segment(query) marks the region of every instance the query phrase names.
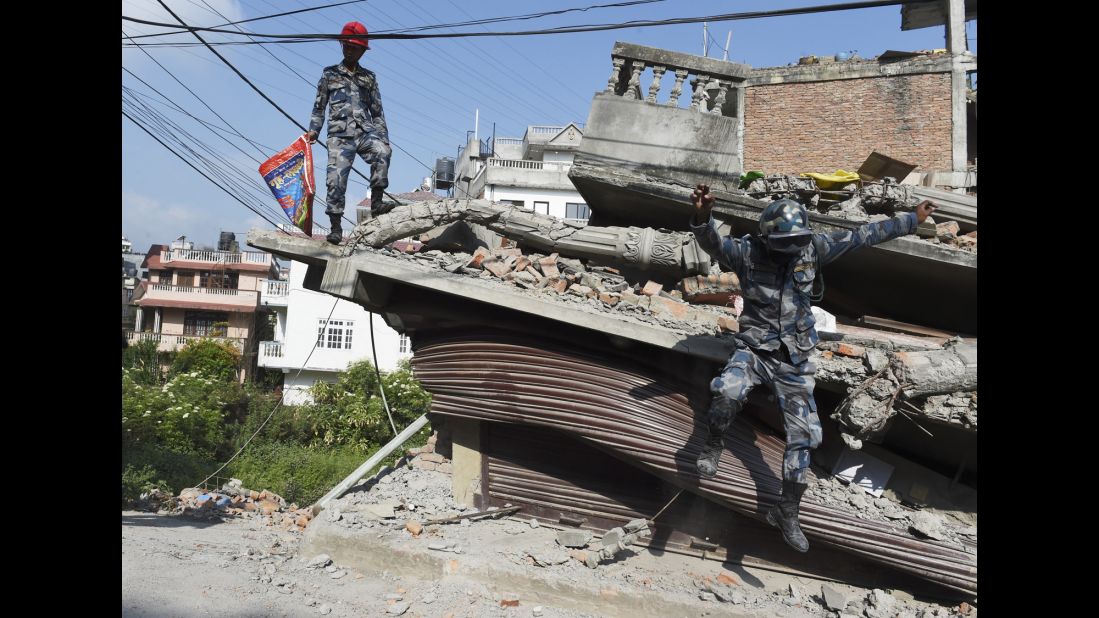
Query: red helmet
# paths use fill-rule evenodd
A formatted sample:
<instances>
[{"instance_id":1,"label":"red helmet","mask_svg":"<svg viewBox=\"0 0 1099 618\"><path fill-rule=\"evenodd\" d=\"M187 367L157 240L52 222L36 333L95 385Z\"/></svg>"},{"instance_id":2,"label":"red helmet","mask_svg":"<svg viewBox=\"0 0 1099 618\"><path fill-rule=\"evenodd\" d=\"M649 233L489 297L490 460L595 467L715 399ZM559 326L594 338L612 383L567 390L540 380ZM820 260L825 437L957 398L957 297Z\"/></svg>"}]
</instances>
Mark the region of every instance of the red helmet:
<instances>
[{"instance_id":1,"label":"red helmet","mask_svg":"<svg viewBox=\"0 0 1099 618\"><path fill-rule=\"evenodd\" d=\"M346 23L341 32L341 35L363 35L355 38L345 39L340 39L344 43L360 46L370 50L368 39L366 36L368 33L367 29L362 23L355 21Z\"/></svg>"}]
</instances>

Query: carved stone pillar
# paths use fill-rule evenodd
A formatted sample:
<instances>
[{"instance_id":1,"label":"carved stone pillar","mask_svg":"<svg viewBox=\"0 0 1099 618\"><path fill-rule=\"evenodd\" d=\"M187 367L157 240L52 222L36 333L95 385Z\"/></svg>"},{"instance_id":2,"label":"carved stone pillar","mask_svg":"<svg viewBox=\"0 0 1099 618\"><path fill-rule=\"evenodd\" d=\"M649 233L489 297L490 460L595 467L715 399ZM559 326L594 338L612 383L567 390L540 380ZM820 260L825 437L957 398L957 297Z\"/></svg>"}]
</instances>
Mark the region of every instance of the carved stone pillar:
<instances>
[{"instance_id":1,"label":"carved stone pillar","mask_svg":"<svg viewBox=\"0 0 1099 618\"><path fill-rule=\"evenodd\" d=\"M659 65L653 65L653 79L648 91L647 102L656 103L657 95L661 85L661 81L666 69L666 67Z\"/></svg>"}]
</instances>

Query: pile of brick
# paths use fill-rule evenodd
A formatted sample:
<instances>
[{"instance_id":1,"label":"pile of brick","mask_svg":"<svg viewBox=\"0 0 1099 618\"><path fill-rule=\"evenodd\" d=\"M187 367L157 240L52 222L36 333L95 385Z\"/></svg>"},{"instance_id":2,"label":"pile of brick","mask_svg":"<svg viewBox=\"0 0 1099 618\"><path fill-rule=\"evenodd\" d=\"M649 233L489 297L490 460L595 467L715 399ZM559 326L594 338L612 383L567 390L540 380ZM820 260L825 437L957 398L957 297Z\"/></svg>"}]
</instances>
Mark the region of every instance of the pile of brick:
<instances>
[{"instance_id":1,"label":"pile of brick","mask_svg":"<svg viewBox=\"0 0 1099 618\"><path fill-rule=\"evenodd\" d=\"M559 296L571 296L596 300L608 309L636 306L653 316L703 325L716 332L739 332L737 320L743 303L739 302L739 282L733 273L687 277L670 290L665 290L663 285L657 281L629 282L619 269L607 266L585 265L581 260L563 257L556 253L545 255L538 253L525 254L518 247L502 247L491 250L481 246L472 254L445 254L441 252L427 252L423 258L437 257L446 262L442 267L451 272L461 274L476 274L509 283L521 288ZM710 304L707 310L698 309L691 304Z\"/></svg>"},{"instance_id":2,"label":"pile of brick","mask_svg":"<svg viewBox=\"0 0 1099 618\"><path fill-rule=\"evenodd\" d=\"M436 471L443 472L448 474L452 472L452 463L440 454L435 452L435 448L438 436L438 432L433 432L424 446L407 449L407 454L411 459L408 465L414 469Z\"/></svg>"},{"instance_id":3,"label":"pile of brick","mask_svg":"<svg viewBox=\"0 0 1099 618\"><path fill-rule=\"evenodd\" d=\"M210 491L197 488L189 488L182 490L175 502L173 514L206 519L214 519L224 517L258 517L266 520L267 525L280 527L289 531L303 532L314 516L309 508L300 508L295 504L288 504L284 498L272 492L250 490L243 488L239 479L231 479L220 490Z\"/></svg>"},{"instance_id":4,"label":"pile of brick","mask_svg":"<svg viewBox=\"0 0 1099 618\"><path fill-rule=\"evenodd\" d=\"M975 253L977 252L977 231L975 230L966 234L961 234L958 223L954 221L946 221L935 225L935 238L939 243L953 246L968 251Z\"/></svg>"}]
</instances>

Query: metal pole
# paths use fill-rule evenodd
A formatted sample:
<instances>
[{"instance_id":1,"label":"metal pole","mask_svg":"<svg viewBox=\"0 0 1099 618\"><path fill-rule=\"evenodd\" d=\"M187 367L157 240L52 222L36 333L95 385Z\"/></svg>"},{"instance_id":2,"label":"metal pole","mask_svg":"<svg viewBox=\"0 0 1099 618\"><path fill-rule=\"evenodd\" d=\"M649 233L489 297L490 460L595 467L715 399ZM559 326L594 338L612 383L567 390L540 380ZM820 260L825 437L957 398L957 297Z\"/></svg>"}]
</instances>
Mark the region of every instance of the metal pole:
<instances>
[{"instance_id":1,"label":"metal pole","mask_svg":"<svg viewBox=\"0 0 1099 618\"><path fill-rule=\"evenodd\" d=\"M704 22L703 39L703 56L708 58L708 22Z\"/></svg>"},{"instance_id":2,"label":"metal pole","mask_svg":"<svg viewBox=\"0 0 1099 618\"><path fill-rule=\"evenodd\" d=\"M724 49L723 61L728 61L728 52L731 39L731 29L727 36L727 40Z\"/></svg>"},{"instance_id":3,"label":"metal pole","mask_svg":"<svg viewBox=\"0 0 1099 618\"><path fill-rule=\"evenodd\" d=\"M331 500L338 498L379 463L407 441L428 422L426 415L422 415L373 455L364 463L331 490L316 503L313 508L314 516L323 510Z\"/></svg>"}]
</instances>

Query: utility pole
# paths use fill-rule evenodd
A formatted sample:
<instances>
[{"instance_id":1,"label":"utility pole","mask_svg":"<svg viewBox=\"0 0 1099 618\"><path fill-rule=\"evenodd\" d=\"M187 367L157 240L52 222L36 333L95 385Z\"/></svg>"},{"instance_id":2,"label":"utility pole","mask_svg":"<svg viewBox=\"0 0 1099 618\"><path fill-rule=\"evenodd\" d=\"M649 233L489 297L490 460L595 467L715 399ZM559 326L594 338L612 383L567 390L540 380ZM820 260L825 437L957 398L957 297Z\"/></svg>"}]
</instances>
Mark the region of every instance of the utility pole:
<instances>
[{"instance_id":1,"label":"utility pole","mask_svg":"<svg viewBox=\"0 0 1099 618\"><path fill-rule=\"evenodd\" d=\"M729 47L731 39L731 29L728 33L726 43L724 49L723 61L728 61L728 55Z\"/></svg>"}]
</instances>

